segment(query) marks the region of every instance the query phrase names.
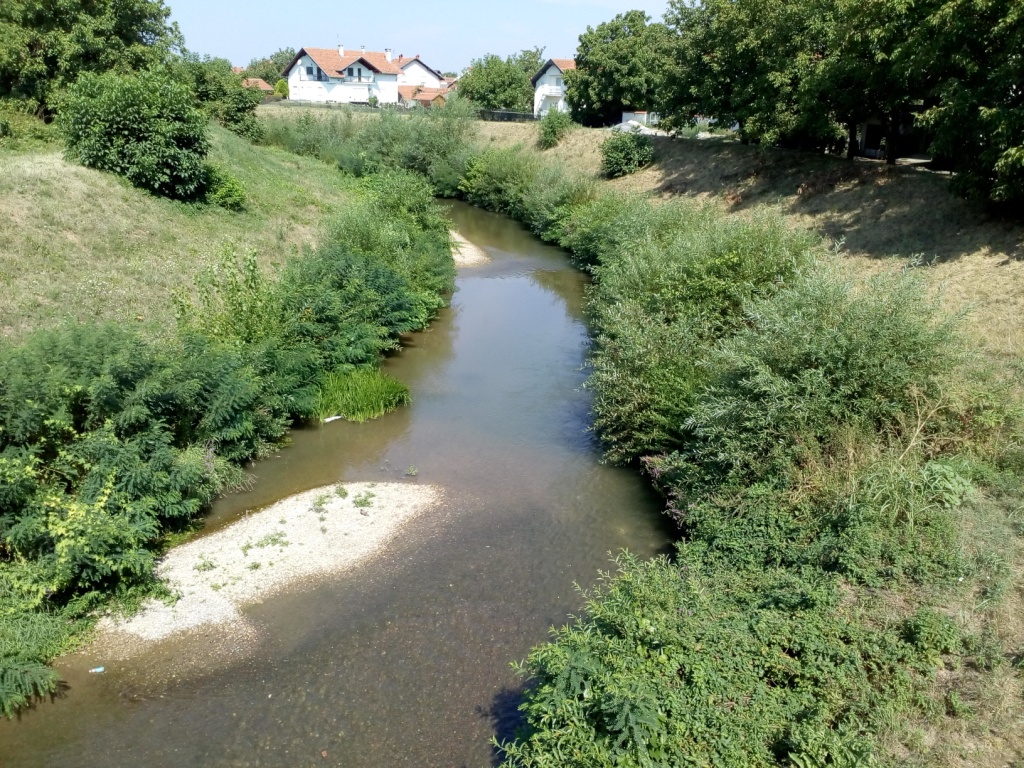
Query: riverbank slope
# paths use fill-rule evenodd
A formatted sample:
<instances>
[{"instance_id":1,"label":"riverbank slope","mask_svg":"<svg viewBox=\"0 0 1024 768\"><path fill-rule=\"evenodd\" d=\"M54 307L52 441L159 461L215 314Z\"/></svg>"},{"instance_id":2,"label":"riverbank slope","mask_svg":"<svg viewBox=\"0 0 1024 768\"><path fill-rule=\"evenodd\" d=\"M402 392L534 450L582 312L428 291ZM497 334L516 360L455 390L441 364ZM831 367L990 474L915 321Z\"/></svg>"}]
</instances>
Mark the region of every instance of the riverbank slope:
<instances>
[{"instance_id":1,"label":"riverbank slope","mask_svg":"<svg viewBox=\"0 0 1024 768\"><path fill-rule=\"evenodd\" d=\"M1024 224L992 218L948 190L949 175L932 173L912 164L893 167L865 158L851 163L839 158L745 145L720 137L697 139L654 137L655 161L649 168L619 179L598 181L602 187L653 196L660 199L693 198L715 201L730 213L750 214L765 207L779 213L790 223L818 234L839 245L844 262L857 275L904 269L908 264L929 265L919 272L934 286L942 288L942 300L950 310L969 309L968 327L977 339L1003 361L1024 358L1024 258ZM558 146L543 152L537 149L537 124L480 122L480 146L510 146L518 144L550 163L596 178L600 168L600 145L609 134L601 129L575 128Z\"/></svg>"},{"instance_id":2,"label":"riverbank slope","mask_svg":"<svg viewBox=\"0 0 1024 768\"><path fill-rule=\"evenodd\" d=\"M159 335L173 327L174 308L170 298L174 292L191 289L197 274L217 263L226 247L241 253L252 250L263 267L278 264L321 240L324 222L351 202L352 192L334 169L314 160L271 148L255 146L222 128L211 126L212 151L209 159L239 180L248 196L245 210L236 213L214 206L200 206L160 198L132 186L115 176L64 161L59 144L38 144L22 151L0 149L0 298L0 335L17 338L35 329L55 327L66 321L110 321L142 329L146 335Z\"/></svg>"}]
</instances>

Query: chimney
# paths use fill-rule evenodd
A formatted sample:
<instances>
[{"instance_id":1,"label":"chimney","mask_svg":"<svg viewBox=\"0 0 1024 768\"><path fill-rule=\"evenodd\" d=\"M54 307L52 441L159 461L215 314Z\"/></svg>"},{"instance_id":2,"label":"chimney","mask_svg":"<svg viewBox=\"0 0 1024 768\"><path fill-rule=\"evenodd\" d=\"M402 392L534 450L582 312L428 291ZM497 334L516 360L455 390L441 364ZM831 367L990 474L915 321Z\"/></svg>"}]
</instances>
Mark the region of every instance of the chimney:
<instances>
[{"instance_id":1,"label":"chimney","mask_svg":"<svg viewBox=\"0 0 1024 768\"><path fill-rule=\"evenodd\" d=\"M399 54L398 61L399 59L399 62L403 61L404 57L404 54Z\"/></svg>"},{"instance_id":2,"label":"chimney","mask_svg":"<svg viewBox=\"0 0 1024 768\"><path fill-rule=\"evenodd\" d=\"M338 51L340 56L344 57L345 53L345 50L343 45L339 43L338 47Z\"/></svg>"},{"instance_id":3,"label":"chimney","mask_svg":"<svg viewBox=\"0 0 1024 768\"><path fill-rule=\"evenodd\" d=\"M392 62L393 56L393 50L387 47L384 52L385 54L385 58L388 63Z\"/></svg>"},{"instance_id":4,"label":"chimney","mask_svg":"<svg viewBox=\"0 0 1024 768\"><path fill-rule=\"evenodd\" d=\"M366 49L365 45L362 45L361 48L361 53L365 55Z\"/></svg>"}]
</instances>

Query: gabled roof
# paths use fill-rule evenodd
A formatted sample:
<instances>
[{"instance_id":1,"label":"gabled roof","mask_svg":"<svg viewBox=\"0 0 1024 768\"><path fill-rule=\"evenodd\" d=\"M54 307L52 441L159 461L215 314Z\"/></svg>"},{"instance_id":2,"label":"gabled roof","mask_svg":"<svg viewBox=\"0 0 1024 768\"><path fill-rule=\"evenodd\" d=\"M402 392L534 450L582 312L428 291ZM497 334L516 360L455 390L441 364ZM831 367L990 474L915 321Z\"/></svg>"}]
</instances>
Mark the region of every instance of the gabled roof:
<instances>
[{"instance_id":1,"label":"gabled roof","mask_svg":"<svg viewBox=\"0 0 1024 768\"><path fill-rule=\"evenodd\" d=\"M446 97L449 93L449 89L445 88L431 88L415 85L403 85L398 88L400 98L406 101L431 102L438 97Z\"/></svg>"},{"instance_id":2,"label":"gabled roof","mask_svg":"<svg viewBox=\"0 0 1024 768\"><path fill-rule=\"evenodd\" d=\"M347 68L361 62L373 71L382 74L391 74L398 75L402 70L396 61L387 62L387 54L380 52L358 50L350 51L346 50L343 56L337 48L303 48L298 51L293 59L285 69L282 76L286 77L303 55L308 55L322 70L330 75L341 76Z\"/></svg>"},{"instance_id":3,"label":"gabled roof","mask_svg":"<svg viewBox=\"0 0 1024 768\"><path fill-rule=\"evenodd\" d=\"M576 63L575 59L553 59L548 60L536 74L531 79L531 83L535 86L537 82L551 66L554 66L564 73L569 70L576 70Z\"/></svg>"},{"instance_id":4,"label":"gabled roof","mask_svg":"<svg viewBox=\"0 0 1024 768\"><path fill-rule=\"evenodd\" d=\"M411 58L403 60L401 58L398 62L402 70L403 70L410 65L415 62L419 63L439 80L443 80L445 79L443 75L429 66L417 55Z\"/></svg>"},{"instance_id":5,"label":"gabled roof","mask_svg":"<svg viewBox=\"0 0 1024 768\"><path fill-rule=\"evenodd\" d=\"M261 78L243 78L242 85L246 88L256 88L264 92L272 92L274 88Z\"/></svg>"}]
</instances>

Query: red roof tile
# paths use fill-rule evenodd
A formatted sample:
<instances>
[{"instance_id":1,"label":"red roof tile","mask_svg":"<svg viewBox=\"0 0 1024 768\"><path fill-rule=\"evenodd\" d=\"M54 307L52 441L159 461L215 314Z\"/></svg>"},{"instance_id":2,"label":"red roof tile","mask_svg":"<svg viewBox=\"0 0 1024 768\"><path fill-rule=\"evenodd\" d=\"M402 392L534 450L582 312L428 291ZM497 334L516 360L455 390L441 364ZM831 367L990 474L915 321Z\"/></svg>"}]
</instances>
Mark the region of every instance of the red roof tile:
<instances>
[{"instance_id":1,"label":"red roof tile","mask_svg":"<svg viewBox=\"0 0 1024 768\"><path fill-rule=\"evenodd\" d=\"M265 92L273 92L274 88L261 78L244 78L242 82L244 87L248 88L253 87Z\"/></svg>"},{"instance_id":2,"label":"red roof tile","mask_svg":"<svg viewBox=\"0 0 1024 768\"><path fill-rule=\"evenodd\" d=\"M341 76L346 69L362 59L373 71L383 74L391 74L398 75L401 71L397 61L388 62L385 53L381 52L354 50L346 50L342 56L336 48L325 49L321 48L304 48L299 50L295 57L286 70L290 71L303 54L308 55L322 70L330 75Z\"/></svg>"},{"instance_id":3,"label":"red roof tile","mask_svg":"<svg viewBox=\"0 0 1024 768\"><path fill-rule=\"evenodd\" d=\"M401 85L398 88L400 98L404 100L413 100L421 102L431 102L439 96L447 96L449 89L445 88L429 88L416 85Z\"/></svg>"},{"instance_id":4,"label":"red roof tile","mask_svg":"<svg viewBox=\"0 0 1024 768\"><path fill-rule=\"evenodd\" d=\"M550 66L554 66L563 72L576 69L576 63L575 59L549 59L535 75L531 79L531 83L535 85L540 78L547 70Z\"/></svg>"}]
</instances>

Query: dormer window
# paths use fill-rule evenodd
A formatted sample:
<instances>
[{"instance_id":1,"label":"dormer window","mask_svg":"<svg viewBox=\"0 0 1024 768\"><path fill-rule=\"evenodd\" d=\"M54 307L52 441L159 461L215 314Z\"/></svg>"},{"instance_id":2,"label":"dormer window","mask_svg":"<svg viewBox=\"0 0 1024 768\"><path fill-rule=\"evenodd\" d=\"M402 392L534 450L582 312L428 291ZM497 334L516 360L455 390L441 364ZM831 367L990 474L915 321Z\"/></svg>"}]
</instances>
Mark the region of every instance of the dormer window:
<instances>
[{"instance_id":1,"label":"dormer window","mask_svg":"<svg viewBox=\"0 0 1024 768\"><path fill-rule=\"evenodd\" d=\"M347 70L347 76L349 77L353 77L354 75L354 70L351 66Z\"/></svg>"}]
</instances>

